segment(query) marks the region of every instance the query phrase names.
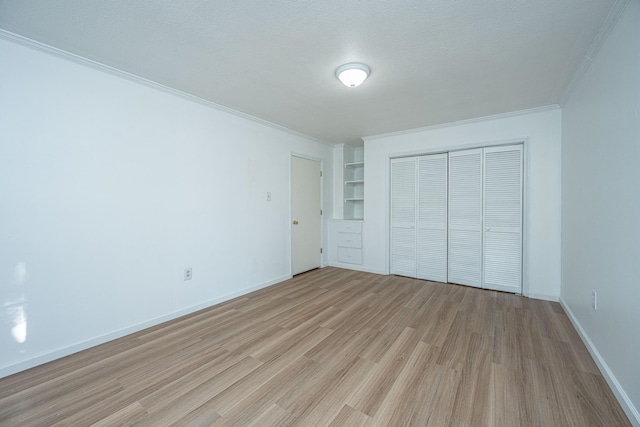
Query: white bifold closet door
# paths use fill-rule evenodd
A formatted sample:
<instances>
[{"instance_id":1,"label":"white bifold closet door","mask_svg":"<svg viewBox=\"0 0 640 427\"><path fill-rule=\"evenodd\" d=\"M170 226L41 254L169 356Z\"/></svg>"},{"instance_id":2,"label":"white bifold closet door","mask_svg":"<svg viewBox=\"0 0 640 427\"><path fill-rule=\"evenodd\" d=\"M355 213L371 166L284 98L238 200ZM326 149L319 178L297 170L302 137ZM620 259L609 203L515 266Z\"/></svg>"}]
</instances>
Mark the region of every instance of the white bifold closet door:
<instances>
[{"instance_id":1,"label":"white bifold closet door","mask_svg":"<svg viewBox=\"0 0 640 427\"><path fill-rule=\"evenodd\" d=\"M418 187L417 260L417 278L442 282L447 282L447 153L422 156L417 158Z\"/></svg>"},{"instance_id":2,"label":"white bifold closet door","mask_svg":"<svg viewBox=\"0 0 640 427\"><path fill-rule=\"evenodd\" d=\"M447 278L447 153L417 157L396 159L391 160L391 273L406 276L436 281L446 282Z\"/></svg>"},{"instance_id":3,"label":"white bifold closet door","mask_svg":"<svg viewBox=\"0 0 640 427\"><path fill-rule=\"evenodd\" d=\"M523 154L522 145L484 148L484 274L483 287L503 291L521 293L522 263L522 220Z\"/></svg>"},{"instance_id":4,"label":"white bifold closet door","mask_svg":"<svg viewBox=\"0 0 640 427\"><path fill-rule=\"evenodd\" d=\"M391 273L404 276L416 277L416 232L415 228L416 220L416 158L391 159L391 267Z\"/></svg>"},{"instance_id":5,"label":"white bifold closet door","mask_svg":"<svg viewBox=\"0 0 640 427\"><path fill-rule=\"evenodd\" d=\"M523 149L523 145L482 148L408 158L391 159L391 274L518 293L522 292Z\"/></svg>"},{"instance_id":6,"label":"white bifold closet door","mask_svg":"<svg viewBox=\"0 0 640 427\"><path fill-rule=\"evenodd\" d=\"M482 188L482 171L483 149L474 149L449 153L449 209L448 232L448 282L477 287L482 287L482 259L483 255L482 238L483 213Z\"/></svg>"}]
</instances>

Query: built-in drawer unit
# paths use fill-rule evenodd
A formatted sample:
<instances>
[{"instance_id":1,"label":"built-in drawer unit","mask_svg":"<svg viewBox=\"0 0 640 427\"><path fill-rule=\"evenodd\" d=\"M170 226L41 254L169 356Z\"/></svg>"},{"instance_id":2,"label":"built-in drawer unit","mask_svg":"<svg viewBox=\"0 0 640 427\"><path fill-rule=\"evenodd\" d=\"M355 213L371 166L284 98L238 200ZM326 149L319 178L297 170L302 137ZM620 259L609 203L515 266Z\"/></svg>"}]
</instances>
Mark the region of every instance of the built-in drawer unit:
<instances>
[{"instance_id":1,"label":"built-in drawer unit","mask_svg":"<svg viewBox=\"0 0 640 427\"><path fill-rule=\"evenodd\" d=\"M338 233L338 247L358 248L362 248L362 235L357 233Z\"/></svg>"},{"instance_id":2,"label":"built-in drawer unit","mask_svg":"<svg viewBox=\"0 0 640 427\"><path fill-rule=\"evenodd\" d=\"M338 260L339 262L355 264L362 264L362 249L345 247L338 247Z\"/></svg>"},{"instance_id":3,"label":"built-in drawer unit","mask_svg":"<svg viewBox=\"0 0 640 427\"><path fill-rule=\"evenodd\" d=\"M357 221L342 220L336 221L335 234L335 247L337 255L335 260L339 263L354 264L362 264L363 260L362 229L362 221Z\"/></svg>"},{"instance_id":4,"label":"built-in drawer unit","mask_svg":"<svg viewBox=\"0 0 640 427\"><path fill-rule=\"evenodd\" d=\"M337 229L338 233L355 233L362 234L362 223L355 221L340 221L337 225Z\"/></svg>"}]
</instances>

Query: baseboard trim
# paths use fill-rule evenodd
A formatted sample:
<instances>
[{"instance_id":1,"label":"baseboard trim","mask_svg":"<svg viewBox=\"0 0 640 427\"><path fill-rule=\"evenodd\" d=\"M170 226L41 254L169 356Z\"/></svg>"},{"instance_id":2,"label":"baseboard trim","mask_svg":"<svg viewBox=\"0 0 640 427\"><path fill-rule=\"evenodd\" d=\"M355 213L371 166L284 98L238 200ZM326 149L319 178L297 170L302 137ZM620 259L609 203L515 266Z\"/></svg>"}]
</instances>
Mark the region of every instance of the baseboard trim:
<instances>
[{"instance_id":1,"label":"baseboard trim","mask_svg":"<svg viewBox=\"0 0 640 427\"><path fill-rule=\"evenodd\" d=\"M96 346L125 336L195 312L249 293L268 287L292 278L292 275L284 275L268 281L228 294L161 316L109 333L72 345L56 350L36 356L24 361L2 367L0 367L0 379L14 374Z\"/></svg>"},{"instance_id":2,"label":"baseboard trim","mask_svg":"<svg viewBox=\"0 0 640 427\"><path fill-rule=\"evenodd\" d=\"M535 299L543 300L548 301L559 302L559 297L556 295L545 294L535 293L528 293L527 297Z\"/></svg>"},{"instance_id":3,"label":"baseboard trim","mask_svg":"<svg viewBox=\"0 0 640 427\"><path fill-rule=\"evenodd\" d=\"M336 262L329 262L328 266L334 267L353 270L359 271L376 274L387 275L388 273L383 270L367 268L360 265Z\"/></svg>"},{"instance_id":4,"label":"baseboard trim","mask_svg":"<svg viewBox=\"0 0 640 427\"><path fill-rule=\"evenodd\" d=\"M559 301L588 350L602 374L631 423L636 427L640 427L640 413L634 405L601 355L590 338L577 319L572 311L561 296Z\"/></svg>"}]
</instances>

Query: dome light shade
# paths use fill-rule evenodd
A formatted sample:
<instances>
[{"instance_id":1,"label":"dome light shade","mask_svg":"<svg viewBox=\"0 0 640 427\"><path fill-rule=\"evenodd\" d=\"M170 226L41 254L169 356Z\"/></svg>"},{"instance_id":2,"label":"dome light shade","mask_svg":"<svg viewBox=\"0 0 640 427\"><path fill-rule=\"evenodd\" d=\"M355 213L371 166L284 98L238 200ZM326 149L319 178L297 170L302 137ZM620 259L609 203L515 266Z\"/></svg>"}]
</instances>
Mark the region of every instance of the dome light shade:
<instances>
[{"instance_id":1,"label":"dome light shade","mask_svg":"<svg viewBox=\"0 0 640 427\"><path fill-rule=\"evenodd\" d=\"M336 76L345 86L350 87L356 87L363 83L365 79L369 76L370 70L368 66L364 64L358 63L350 63L340 66L336 71Z\"/></svg>"}]
</instances>

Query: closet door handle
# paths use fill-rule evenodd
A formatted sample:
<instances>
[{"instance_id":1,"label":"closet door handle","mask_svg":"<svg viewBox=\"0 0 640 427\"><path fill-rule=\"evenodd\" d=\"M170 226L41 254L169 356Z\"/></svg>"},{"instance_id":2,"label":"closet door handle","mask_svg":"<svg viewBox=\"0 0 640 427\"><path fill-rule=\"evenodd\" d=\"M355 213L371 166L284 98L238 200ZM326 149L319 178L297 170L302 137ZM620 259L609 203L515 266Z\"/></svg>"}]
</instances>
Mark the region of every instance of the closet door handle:
<instances>
[{"instance_id":1,"label":"closet door handle","mask_svg":"<svg viewBox=\"0 0 640 427\"><path fill-rule=\"evenodd\" d=\"M297 220L293 220L293 225L298 225L298 221Z\"/></svg>"},{"instance_id":2,"label":"closet door handle","mask_svg":"<svg viewBox=\"0 0 640 427\"><path fill-rule=\"evenodd\" d=\"M492 229L490 227L486 227L485 230L485 231L489 231Z\"/></svg>"}]
</instances>

